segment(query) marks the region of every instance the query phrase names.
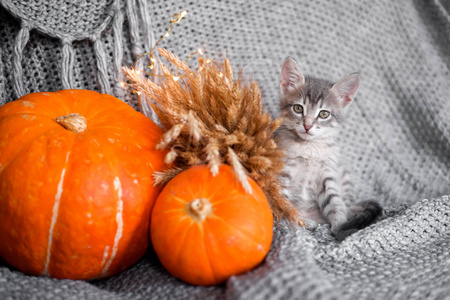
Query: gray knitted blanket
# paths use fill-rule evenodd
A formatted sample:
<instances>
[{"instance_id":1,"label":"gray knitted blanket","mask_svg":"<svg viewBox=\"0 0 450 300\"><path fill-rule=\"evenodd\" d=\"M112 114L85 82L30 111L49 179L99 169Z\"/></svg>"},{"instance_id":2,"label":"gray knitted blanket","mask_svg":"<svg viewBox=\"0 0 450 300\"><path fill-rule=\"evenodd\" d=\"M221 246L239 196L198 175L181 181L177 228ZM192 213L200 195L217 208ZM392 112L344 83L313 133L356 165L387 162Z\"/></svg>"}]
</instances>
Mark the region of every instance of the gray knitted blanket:
<instances>
[{"instance_id":1,"label":"gray knitted blanket","mask_svg":"<svg viewBox=\"0 0 450 300\"><path fill-rule=\"evenodd\" d=\"M194 287L174 279L165 271L152 250L133 268L111 278L93 282L62 280L27 276L0 261L0 299L304 299L450 299L450 116L450 3L444 0L424 1L357 0L347 1L238 1L147 1L143 0L53 1L28 1L0 0L0 105L31 92L59 90L65 88L85 88L113 94L136 107L136 99L130 90L120 90L120 67L131 63L155 43L152 33L157 37L165 33L171 15L188 9L187 17L172 28L171 36L161 44L183 59L205 42L210 53L228 53L235 67L240 67L259 82L268 111L276 116L280 67L286 55L295 57L305 73L334 80L352 72L360 72L362 81L356 102L350 109L348 121L342 133L342 159L356 181L358 199L378 199L386 209L380 221L339 243L331 237L329 226L321 226L315 231L287 227L283 221L275 225L272 247L265 261L250 273L230 278L225 285L216 287Z\"/></svg>"}]
</instances>

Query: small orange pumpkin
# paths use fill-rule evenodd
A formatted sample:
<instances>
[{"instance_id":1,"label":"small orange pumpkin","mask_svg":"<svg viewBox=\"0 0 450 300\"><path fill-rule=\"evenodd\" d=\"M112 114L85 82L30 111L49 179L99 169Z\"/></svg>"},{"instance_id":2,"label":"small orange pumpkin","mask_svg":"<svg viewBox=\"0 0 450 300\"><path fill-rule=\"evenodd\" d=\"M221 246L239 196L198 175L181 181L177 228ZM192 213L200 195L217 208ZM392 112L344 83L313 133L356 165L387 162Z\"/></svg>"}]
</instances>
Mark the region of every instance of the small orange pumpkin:
<instances>
[{"instance_id":1,"label":"small orange pumpkin","mask_svg":"<svg viewBox=\"0 0 450 300\"><path fill-rule=\"evenodd\" d=\"M49 276L58 278L87 279L107 277L123 270L138 261L146 251L149 243L148 238L149 215L158 191L152 184L152 172L164 169L164 153L154 149L162 134L157 125L122 101L109 95L85 90L64 90L51 93L33 93L0 107L0 256L11 265L28 274Z\"/></svg>"},{"instance_id":2,"label":"small orange pumpkin","mask_svg":"<svg viewBox=\"0 0 450 300\"><path fill-rule=\"evenodd\" d=\"M158 197L152 212L151 225L151 241L154 249L164 267L174 276L193 285L213 285L221 283L231 276L244 273L259 265L271 248L273 220L271 210L263 191L253 180L249 178L253 193L246 193L229 165L221 165L218 174L214 178L206 165L199 165L190 168L178 175L169 182Z\"/></svg>"}]
</instances>

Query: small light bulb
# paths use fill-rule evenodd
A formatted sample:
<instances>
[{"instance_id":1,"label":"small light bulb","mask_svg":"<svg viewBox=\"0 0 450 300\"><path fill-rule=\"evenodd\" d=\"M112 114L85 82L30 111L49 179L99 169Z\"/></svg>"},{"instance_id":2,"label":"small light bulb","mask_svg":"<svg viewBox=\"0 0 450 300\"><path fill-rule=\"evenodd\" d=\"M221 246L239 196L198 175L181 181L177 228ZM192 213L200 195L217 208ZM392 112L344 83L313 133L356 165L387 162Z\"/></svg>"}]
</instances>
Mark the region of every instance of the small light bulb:
<instances>
[{"instance_id":1,"label":"small light bulb","mask_svg":"<svg viewBox=\"0 0 450 300\"><path fill-rule=\"evenodd\" d=\"M179 79L180 78L176 76L172 76L172 77L174 81L178 81Z\"/></svg>"},{"instance_id":2,"label":"small light bulb","mask_svg":"<svg viewBox=\"0 0 450 300\"><path fill-rule=\"evenodd\" d=\"M180 16L180 19L186 16L187 15L187 11L186 10L182 12Z\"/></svg>"},{"instance_id":3,"label":"small light bulb","mask_svg":"<svg viewBox=\"0 0 450 300\"><path fill-rule=\"evenodd\" d=\"M197 51L200 55L203 55L203 51L200 47Z\"/></svg>"},{"instance_id":4,"label":"small light bulb","mask_svg":"<svg viewBox=\"0 0 450 300\"><path fill-rule=\"evenodd\" d=\"M168 38L169 36L169 32L168 32L163 36L166 37Z\"/></svg>"},{"instance_id":5,"label":"small light bulb","mask_svg":"<svg viewBox=\"0 0 450 300\"><path fill-rule=\"evenodd\" d=\"M137 93L140 97L141 93L140 90L139 92L138 90Z\"/></svg>"},{"instance_id":6,"label":"small light bulb","mask_svg":"<svg viewBox=\"0 0 450 300\"><path fill-rule=\"evenodd\" d=\"M206 62L208 64L212 61L209 59L207 59Z\"/></svg>"},{"instance_id":7,"label":"small light bulb","mask_svg":"<svg viewBox=\"0 0 450 300\"><path fill-rule=\"evenodd\" d=\"M136 70L136 74L138 74L139 75L141 71L140 70Z\"/></svg>"},{"instance_id":8,"label":"small light bulb","mask_svg":"<svg viewBox=\"0 0 450 300\"><path fill-rule=\"evenodd\" d=\"M152 64L153 65L149 65L149 67L152 71L154 69L154 65Z\"/></svg>"},{"instance_id":9,"label":"small light bulb","mask_svg":"<svg viewBox=\"0 0 450 300\"><path fill-rule=\"evenodd\" d=\"M220 79L221 78L223 77L223 73L221 71L219 74Z\"/></svg>"},{"instance_id":10,"label":"small light bulb","mask_svg":"<svg viewBox=\"0 0 450 300\"><path fill-rule=\"evenodd\" d=\"M123 88L125 86L125 82L121 81L120 84L121 87Z\"/></svg>"}]
</instances>

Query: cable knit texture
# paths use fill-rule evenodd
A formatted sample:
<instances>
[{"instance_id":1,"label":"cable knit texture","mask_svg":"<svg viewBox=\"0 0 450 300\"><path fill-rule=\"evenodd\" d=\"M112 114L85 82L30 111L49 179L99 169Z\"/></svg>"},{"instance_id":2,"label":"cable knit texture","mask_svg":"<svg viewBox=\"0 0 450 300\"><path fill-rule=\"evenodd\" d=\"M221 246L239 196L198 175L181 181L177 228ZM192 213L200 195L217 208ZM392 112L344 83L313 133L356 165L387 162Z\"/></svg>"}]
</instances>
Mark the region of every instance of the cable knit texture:
<instances>
[{"instance_id":1,"label":"cable knit texture","mask_svg":"<svg viewBox=\"0 0 450 300\"><path fill-rule=\"evenodd\" d=\"M118 82L124 77L119 71L121 66L131 64L140 54L150 50L156 38L165 33L172 15L186 9L189 15L172 28L170 37L161 44L183 59L205 43L210 55L228 54L235 68L240 67L260 83L267 110L275 116L278 112L278 88L281 65L286 55L295 58L305 73L336 81L349 73L359 72L362 79L356 101L349 110L348 120L342 133L342 162L353 174L358 199L378 199L386 209L380 221L339 243L331 237L329 226L321 226L313 232L288 227L283 221L275 225L273 244L267 258L258 268L244 275L232 277L225 285L217 287L194 287L176 280L165 271L151 250L137 265L114 277L94 282L63 280L27 276L0 261L0 299L376 299L444 299L450 296L450 187L450 84L450 6L448 1L329 0L273 1L216 0L212 1L80 0L26 1L0 0L0 105L31 92L59 90L65 88L82 88L111 93L136 107L137 100L130 89L121 90Z\"/></svg>"}]
</instances>

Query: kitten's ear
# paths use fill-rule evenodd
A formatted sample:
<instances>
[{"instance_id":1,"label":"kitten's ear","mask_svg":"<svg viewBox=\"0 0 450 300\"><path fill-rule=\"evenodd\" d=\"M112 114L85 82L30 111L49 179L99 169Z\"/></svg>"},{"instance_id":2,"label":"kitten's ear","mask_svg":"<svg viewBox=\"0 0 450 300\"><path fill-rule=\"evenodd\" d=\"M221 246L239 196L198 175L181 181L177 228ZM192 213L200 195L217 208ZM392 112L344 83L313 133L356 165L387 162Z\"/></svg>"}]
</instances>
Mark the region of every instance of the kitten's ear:
<instances>
[{"instance_id":1,"label":"kitten's ear","mask_svg":"<svg viewBox=\"0 0 450 300\"><path fill-rule=\"evenodd\" d=\"M343 108L344 107L348 107L348 105L352 103L353 100L356 95L359 85L360 78L358 74L357 73L353 73L342 79L333 85L332 89L338 96L342 101Z\"/></svg>"},{"instance_id":2,"label":"kitten's ear","mask_svg":"<svg viewBox=\"0 0 450 300\"><path fill-rule=\"evenodd\" d=\"M296 62L291 58L287 57L284 62L281 71L280 85L280 89L281 95L285 95L286 93L291 91L297 88L305 83L305 78Z\"/></svg>"}]
</instances>

